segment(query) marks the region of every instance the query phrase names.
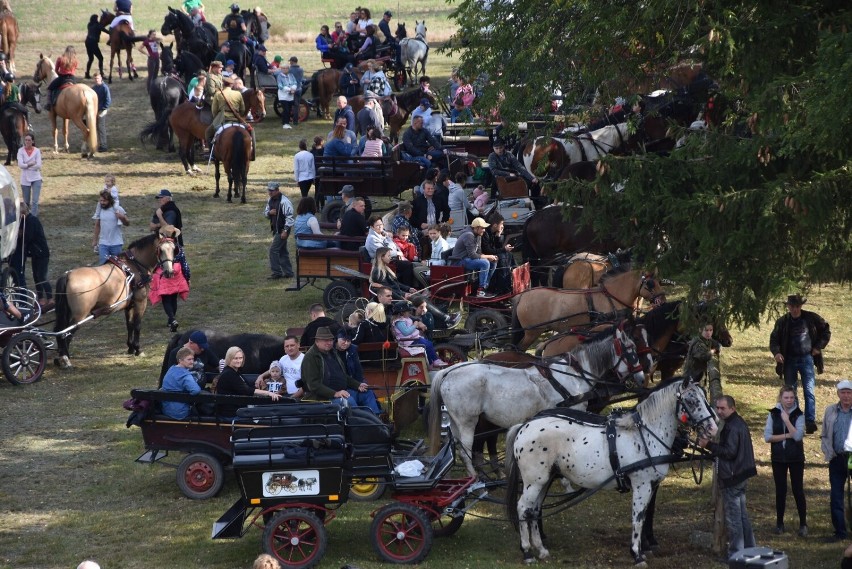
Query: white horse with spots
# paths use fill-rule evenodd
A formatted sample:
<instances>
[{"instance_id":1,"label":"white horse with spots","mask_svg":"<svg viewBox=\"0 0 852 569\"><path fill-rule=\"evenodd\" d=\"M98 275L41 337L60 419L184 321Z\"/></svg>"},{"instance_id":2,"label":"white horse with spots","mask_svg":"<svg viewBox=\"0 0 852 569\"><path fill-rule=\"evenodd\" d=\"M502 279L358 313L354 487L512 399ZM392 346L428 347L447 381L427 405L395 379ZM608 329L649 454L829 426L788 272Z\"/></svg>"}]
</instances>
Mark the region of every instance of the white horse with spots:
<instances>
[{"instance_id":1,"label":"white horse with spots","mask_svg":"<svg viewBox=\"0 0 852 569\"><path fill-rule=\"evenodd\" d=\"M534 562L532 548L537 549L539 559L546 559L550 554L542 543L540 531L542 504L551 481L559 475L574 488L594 489L615 488L620 484L613 463L633 491L631 552L637 566L647 566L640 546L646 511L654 489L668 473L672 447L680 421L691 425L708 436L713 436L717 429L715 416L700 385L686 378L661 385L632 411L608 418L575 412L568 414L553 410L509 430L506 439L509 476L506 501L509 517L520 532L524 562ZM613 453L608 441L613 440ZM524 490L518 500L520 486Z\"/></svg>"},{"instance_id":2,"label":"white horse with spots","mask_svg":"<svg viewBox=\"0 0 852 569\"><path fill-rule=\"evenodd\" d=\"M615 150L627 144L629 137L627 122L614 125L609 125L593 131L570 136L565 138L547 137L537 137L532 142L528 142L522 150L521 160L528 171L537 176L549 179L556 179L568 165L581 162L596 161ZM544 166L542 171L542 162Z\"/></svg>"}]
</instances>

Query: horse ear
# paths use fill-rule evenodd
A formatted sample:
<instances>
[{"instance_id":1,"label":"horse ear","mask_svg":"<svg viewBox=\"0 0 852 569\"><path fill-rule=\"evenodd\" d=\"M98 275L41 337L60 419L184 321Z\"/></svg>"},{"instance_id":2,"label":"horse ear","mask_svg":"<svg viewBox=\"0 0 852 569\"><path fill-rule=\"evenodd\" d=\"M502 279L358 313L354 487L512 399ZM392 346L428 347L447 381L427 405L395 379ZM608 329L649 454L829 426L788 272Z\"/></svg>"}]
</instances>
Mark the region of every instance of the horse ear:
<instances>
[{"instance_id":1,"label":"horse ear","mask_svg":"<svg viewBox=\"0 0 852 569\"><path fill-rule=\"evenodd\" d=\"M691 377L689 375L685 375L682 382L681 387L685 389L686 388L688 387L691 381Z\"/></svg>"}]
</instances>

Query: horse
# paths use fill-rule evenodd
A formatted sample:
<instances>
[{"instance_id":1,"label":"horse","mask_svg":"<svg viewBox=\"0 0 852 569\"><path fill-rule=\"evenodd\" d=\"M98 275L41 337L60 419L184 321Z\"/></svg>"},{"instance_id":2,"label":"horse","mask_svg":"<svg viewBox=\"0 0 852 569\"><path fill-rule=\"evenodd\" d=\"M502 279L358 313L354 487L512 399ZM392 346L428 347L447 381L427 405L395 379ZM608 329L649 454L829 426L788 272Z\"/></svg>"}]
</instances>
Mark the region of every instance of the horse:
<instances>
[{"instance_id":1,"label":"horse","mask_svg":"<svg viewBox=\"0 0 852 569\"><path fill-rule=\"evenodd\" d=\"M497 426L508 427L526 420L540 410L559 405L577 405L584 409L588 403L587 394L594 398L592 391L597 384L614 383L607 380L612 375L619 385L631 381L640 386L645 381L634 342L621 326L616 326L578 346L574 351L559 358L544 360L529 357L530 361L509 365L486 361L475 361L459 363L437 373L432 380L430 407L430 439L434 454L440 444L440 417L442 404L446 407L452 432L461 445L464 463L471 477L476 475L471 458L474 429L481 415Z\"/></svg>"},{"instance_id":2,"label":"horse","mask_svg":"<svg viewBox=\"0 0 852 569\"><path fill-rule=\"evenodd\" d=\"M664 294L658 280L645 272L633 269L629 263L614 267L602 277L597 287L591 289L563 290L544 288L535 288L523 292L513 298L512 323L513 332L512 343L520 349L525 350L544 332L549 330L564 331L576 326L623 318L632 314L635 302L639 296L652 301Z\"/></svg>"},{"instance_id":3,"label":"horse","mask_svg":"<svg viewBox=\"0 0 852 569\"><path fill-rule=\"evenodd\" d=\"M398 33L401 26L403 37L399 40L401 59L410 83L416 83L419 77L426 74L426 65L429 48L426 38L426 33L427 29L424 21L416 21L414 38L408 38L404 22L398 28Z\"/></svg>"},{"instance_id":4,"label":"horse","mask_svg":"<svg viewBox=\"0 0 852 569\"><path fill-rule=\"evenodd\" d=\"M149 95L151 106L155 116L155 120L147 125L140 134L140 139L143 143L147 140L156 140L156 148L161 151L166 146L169 152L174 152L173 131L169 124L170 115L177 106L185 102L188 98L184 86L178 79L170 75L156 78L151 85Z\"/></svg>"},{"instance_id":5,"label":"horse","mask_svg":"<svg viewBox=\"0 0 852 569\"><path fill-rule=\"evenodd\" d=\"M203 63L201 61L196 55L188 51L183 51L177 55L174 61L175 68L180 76L183 78L184 84L188 85L193 78L197 76L198 72L204 69Z\"/></svg>"},{"instance_id":6,"label":"horse","mask_svg":"<svg viewBox=\"0 0 852 569\"><path fill-rule=\"evenodd\" d=\"M101 28L109 29L109 39L108 42L111 51L109 69L108 83L112 84L112 78L113 62L118 58L118 68L119 78L122 74L121 67L121 52L123 49L126 53L125 60L128 78L131 82L134 78L138 78L138 74L133 63L132 53L134 45L134 40L133 31L130 25L127 21L122 21L116 26L110 29L108 27L110 23L117 17L112 13L106 10L101 10L101 16L98 23Z\"/></svg>"},{"instance_id":7,"label":"horse","mask_svg":"<svg viewBox=\"0 0 852 569\"><path fill-rule=\"evenodd\" d=\"M49 110L54 142L54 152L58 152L58 140L57 117L63 118L64 144L65 151L69 152L68 134L69 120L73 121L83 135L83 141L81 146L82 158L92 157L97 149L97 137L96 126L98 107L98 97L94 90L85 84L67 84L62 87L54 105ZM41 53L32 80L37 83L48 82L56 77L53 62Z\"/></svg>"},{"instance_id":8,"label":"horse","mask_svg":"<svg viewBox=\"0 0 852 569\"><path fill-rule=\"evenodd\" d=\"M42 111L40 87L35 83L29 81L27 82L22 82L19 87L20 102L25 106L30 105L36 113L40 114Z\"/></svg>"},{"instance_id":9,"label":"horse","mask_svg":"<svg viewBox=\"0 0 852 569\"><path fill-rule=\"evenodd\" d=\"M232 202L232 189L234 197L241 197L241 203L246 203L247 176L252 154L252 138L248 129L239 124L231 124L221 132L214 144L212 153L215 166L216 189L214 197L219 197L220 189L220 163L224 168L227 176L228 184L227 202Z\"/></svg>"},{"instance_id":10,"label":"horse","mask_svg":"<svg viewBox=\"0 0 852 569\"><path fill-rule=\"evenodd\" d=\"M590 226L581 223L582 208L553 206L537 210L524 222L522 236L522 250L523 260L531 263L531 276L534 287L547 283L547 268L563 254L581 251L603 254L625 248L624 243L613 237L596 234Z\"/></svg>"},{"instance_id":11,"label":"horse","mask_svg":"<svg viewBox=\"0 0 852 569\"><path fill-rule=\"evenodd\" d=\"M189 16L180 10L169 7L161 28L161 32L164 36L169 35L174 35L177 45L177 49L179 54L185 51L191 52L198 57L205 69L209 67L218 50L218 32L214 26L208 22L196 27Z\"/></svg>"},{"instance_id":12,"label":"horse","mask_svg":"<svg viewBox=\"0 0 852 569\"><path fill-rule=\"evenodd\" d=\"M569 410L549 410L522 424L512 427L506 437L508 477L506 502L507 512L512 523L520 533L521 548L525 562L534 562L532 549L538 550L538 559L545 559L550 555L542 542L539 528L544 498L553 479L560 476L573 488L593 490L633 488L631 553L637 568L648 566L641 545L647 510L655 490L666 476L670 465L675 459L671 450L681 421L695 428L704 436L711 437L717 432L716 416L699 385L686 378L661 385L631 411L616 411L606 417Z\"/></svg>"},{"instance_id":13,"label":"horse","mask_svg":"<svg viewBox=\"0 0 852 569\"><path fill-rule=\"evenodd\" d=\"M29 131L29 125L25 114L13 105L6 105L0 114L0 132L7 147L7 157L5 163L6 166L10 166L13 156L17 156L18 149L23 147L23 138Z\"/></svg>"},{"instance_id":14,"label":"horse","mask_svg":"<svg viewBox=\"0 0 852 569\"><path fill-rule=\"evenodd\" d=\"M595 161L616 150L626 147L629 141L628 124L623 122L616 125L609 125L588 133L577 134L567 138L545 137L538 137L528 142L522 149L521 161L529 172L546 180L558 180L562 172L569 164L588 161Z\"/></svg>"},{"instance_id":15,"label":"horse","mask_svg":"<svg viewBox=\"0 0 852 569\"><path fill-rule=\"evenodd\" d=\"M418 86L398 94L380 98L385 120L389 126L389 137L392 143L396 143L399 138L399 133L405 125L410 114L418 106L423 98L428 99L433 106L436 101L433 93L422 91ZM364 104L364 97L360 95L347 100L355 113L362 109Z\"/></svg>"},{"instance_id":16,"label":"horse","mask_svg":"<svg viewBox=\"0 0 852 569\"><path fill-rule=\"evenodd\" d=\"M558 267L554 272L553 279L554 283L558 283L562 289L583 289L595 287L603 275L614 266L609 256L586 252L580 252L569 257L562 266Z\"/></svg>"},{"instance_id":17,"label":"horse","mask_svg":"<svg viewBox=\"0 0 852 569\"><path fill-rule=\"evenodd\" d=\"M123 308L125 312L128 354L141 355L139 340L142 319L147 305L151 274L159 266L168 279L174 274L173 267L177 246L176 239L180 231L172 226L165 226L157 233L150 234L131 243L124 252L100 266L92 267L81 267L68 271L56 281L56 320L54 331L58 333L57 340L59 354L56 363L64 367L70 367L69 352L70 342L78 326L88 319L112 313Z\"/></svg>"},{"instance_id":18,"label":"horse","mask_svg":"<svg viewBox=\"0 0 852 569\"><path fill-rule=\"evenodd\" d=\"M19 33L17 20L13 13L9 10L3 10L0 14L0 51L6 54L9 62L9 68L11 72L16 72L15 59L15 55Z\"/></svg>"},{"instance_id":19,"label":"horse","mask_svg":"<svg viewBox=\"0 0 852 569\"><path fill-rule=\"evenodd\" d=\"M339 69L327 68L314 72L311 78L311 90L315 101L317 105L318 113L322 113L323 118L331 118L330 108L332 97L338 92L340 80L342 73Z\"/></svg>"}]
</instances>

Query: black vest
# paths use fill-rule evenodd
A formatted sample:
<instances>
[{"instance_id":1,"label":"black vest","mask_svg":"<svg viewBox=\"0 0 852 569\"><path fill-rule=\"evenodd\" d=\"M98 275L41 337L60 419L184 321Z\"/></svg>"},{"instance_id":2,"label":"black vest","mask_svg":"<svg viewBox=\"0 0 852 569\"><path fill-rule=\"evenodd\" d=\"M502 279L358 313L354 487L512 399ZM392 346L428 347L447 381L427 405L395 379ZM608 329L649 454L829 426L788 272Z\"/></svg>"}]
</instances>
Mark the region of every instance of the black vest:
<instances>
[{"instance_id":1,"label":"black vest","mask_svg":"<svg viewBox=\"0 0 852 569\"><path fill-rule=\"evenodd\" d=\"M779 442L771 443L771 458L772 462L781 462L785 463L794 462L804 462L804 450L803 441L796 441L793 439L786 439ZM775 435L787 433L786 427L781 417L781 410L776 407L770 410L770 414L772 418L772 434ZM798 407L789 415L790 422L795 426L797 420L802 415L802 411Z\"/></svg>"}]
</instances>

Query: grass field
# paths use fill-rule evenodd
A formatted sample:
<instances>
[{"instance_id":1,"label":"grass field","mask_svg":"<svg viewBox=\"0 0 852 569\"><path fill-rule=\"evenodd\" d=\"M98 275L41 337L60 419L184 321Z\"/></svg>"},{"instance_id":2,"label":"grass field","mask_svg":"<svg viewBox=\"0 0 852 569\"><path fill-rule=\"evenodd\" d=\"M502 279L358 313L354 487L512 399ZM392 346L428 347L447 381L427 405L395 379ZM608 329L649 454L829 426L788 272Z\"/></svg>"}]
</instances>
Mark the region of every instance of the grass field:
<instances>
[{"instance_id":1,"label":"grass field","mask_svg":"<svg viewBox=\"0 0 852 569\"><path fill-rule=\"evenodd\" d=\"M260 551L260 532L252 530L241 541L210 541L211 525L240 495L232 475L219 497L203 502L189 501L179 493L171 468L139 466L132 461L144 451L139 430L124 428L127 413L120 407L132 387L154 386L168 335L162 308L155 306L146 314L141 340L146 354L137 358L124 355L124 323L121 314L83 326L72 344L73 370L48 369L40 384L16 388L0 382L0 568L69 568L85 558L97 559L105 569L246 568ZM65 270L97 261L91 252L92 215L104 173L116 173L122 202L132 222L125 232L127 242L145 234L158 188L170 187L184 215L188 256L193 274L191 296L179 306L180 328L210 327L226 331L252 331L282 334L287 327L305 324L307 307L322 297L316 288L284 293L285 282L266 280L269 231L262 215L266 181L282 181L291 199L299 193L292 179L292 159L298 140L329 131L328 122L315 119L284 134L274 117L259 126L258 158L249 172L249 203L243 206L212 199L213 171L192 179L182 174L178 158L139 144L138 133L153 116L143 91L144 76L140 82L116 81L112 86L114 106L109 115L110 151L85 162L78 159L79 133L72 132L72 153L54 155L48 150L49 124L45 114L34 117L34 129L45 156L42 218L52 250L50 275L53 280ZM760 475L750 483L749 505L759 543L784 548L795 567L836 567L842 546L819 543L830 532L827 473L816 436L806 437L810 539L774 535L774 498L767 445L761 439L767 409L774 403L778 385L767 349L769 324L761 328L734 332L735 344L722 355L722 372L726 390L735 396L752 429ZM629 498L613 493L602 493L548 522L552 563L581 568L629 566ZM709 481L697 488L687 467L666 481L659 500L656 532L662 546L649 565L661 569L722 566L703 544L712 527ZM499 507L479 505L455 537L437 541L423 567L443 569L517 566L520 562L517 537ZM18 76L30 75L39 52L57 55L67 43L75 43L81 53L86 20L95 7L88 1L15 2L23 37L17 56ZM289 3L277 0L262 5L273 23L269 54L298 55L307 71L320 67L312 41L319 23L345 18L347 10L331 2ZM812 295L808 306L827 317L834 336L826 355L827 372L817 380L817 403L820 410L835 399L833 382L852 375L850 290L830 285ZM372 504L349 503L329 526L330 542L322 567L339 567L347 562L364 569L380 566L367 538ZM449 38L452 26L446 20L450 4L406 1L390 6L398 20L428 19L431 39ZM136 2L137 30L160 26L165 5ZM433 86L444 85L453 62L436 54L429 56ZM222 19L230 2L217 0L206 3L213 22ZM787 527L797 528L792 497L788 502ZM144 69L144 56L137 54L137 66Z\"/></svg>"}]
</instances>

